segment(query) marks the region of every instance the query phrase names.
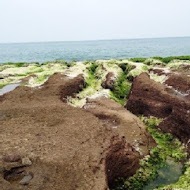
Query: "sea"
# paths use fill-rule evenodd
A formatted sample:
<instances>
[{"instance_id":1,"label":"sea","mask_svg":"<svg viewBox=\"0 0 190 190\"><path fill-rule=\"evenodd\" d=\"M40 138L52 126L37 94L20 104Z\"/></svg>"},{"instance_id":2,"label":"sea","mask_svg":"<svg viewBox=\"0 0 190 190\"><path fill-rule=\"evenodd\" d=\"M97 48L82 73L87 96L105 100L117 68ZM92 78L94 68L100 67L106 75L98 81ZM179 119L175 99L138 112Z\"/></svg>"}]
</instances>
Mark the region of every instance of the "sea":
<instances>
[{"instance_id":1,"label":"sea","mask_svg":"<svg viewBox=\"0 0 190 190\"><path fill-rule=\"evenodd\" d=\"M42 63L48 61L60 60L71 61L83 61L87 60L108 59L121 59L137 57L150 57L159 56L164 57L169 56L190 55L190 37L180 37L176 38L171 38L137 39L108 40L86 41L76 41L54 42L44 42L22 43L0 43L0 63L13 62L38 62Z\"/></svg>"}]
</instances>

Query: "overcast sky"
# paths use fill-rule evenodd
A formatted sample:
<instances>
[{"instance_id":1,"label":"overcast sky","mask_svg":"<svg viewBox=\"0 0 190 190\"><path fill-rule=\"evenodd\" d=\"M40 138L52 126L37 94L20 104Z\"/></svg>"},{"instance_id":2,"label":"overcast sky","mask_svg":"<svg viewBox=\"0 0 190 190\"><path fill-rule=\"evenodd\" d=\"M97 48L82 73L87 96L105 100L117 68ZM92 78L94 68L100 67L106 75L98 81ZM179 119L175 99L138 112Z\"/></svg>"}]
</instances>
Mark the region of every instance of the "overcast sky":
<instances>
[{"instance_id":1,"label":"overcast sky","mask_svg":"<svg viewBox=\"0 0 190 190\"><path fill-rule=\"evenodd\" d=\"M110 39L143 38L186 36L190 36L190 0L0 0L0 42L25 42L48 41L64 41Z\"/></svg>"}]
</instances>

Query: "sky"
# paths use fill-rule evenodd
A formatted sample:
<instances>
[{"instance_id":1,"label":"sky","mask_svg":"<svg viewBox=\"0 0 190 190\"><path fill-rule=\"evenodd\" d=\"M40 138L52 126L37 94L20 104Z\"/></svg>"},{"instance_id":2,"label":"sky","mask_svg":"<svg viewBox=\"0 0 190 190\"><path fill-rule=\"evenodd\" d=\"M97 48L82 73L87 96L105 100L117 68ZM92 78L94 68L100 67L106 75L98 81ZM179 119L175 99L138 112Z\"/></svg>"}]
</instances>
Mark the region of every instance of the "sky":
<instances>
[{"instance_id":1,"label":"sky","mask_svg":"<svg viewBox=\"0 0 190 190\"><path fill-rule=\"evenodd\" d=\"M74 41L91 40L114 39L146 38L190 36L190 0L0 0L0 43L15 42L32 42L55 41Z\"/></svg>"}]
</instances>

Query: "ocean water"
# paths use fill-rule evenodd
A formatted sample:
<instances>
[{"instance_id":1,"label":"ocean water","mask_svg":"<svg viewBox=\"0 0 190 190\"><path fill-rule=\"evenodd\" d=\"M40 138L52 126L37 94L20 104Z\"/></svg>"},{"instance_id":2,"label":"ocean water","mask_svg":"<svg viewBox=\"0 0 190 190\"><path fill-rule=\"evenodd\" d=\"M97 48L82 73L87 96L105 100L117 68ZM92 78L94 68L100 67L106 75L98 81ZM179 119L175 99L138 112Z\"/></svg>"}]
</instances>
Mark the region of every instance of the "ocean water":
<instances>
[{"instance_id":1,"label":"ocean water","mask_svg":"<svg viewBox=\"0 0 190 190\"><path fill-rule=\"evenodd\" d=\"M56 60L63 60L70 61L74 60L79 61L89 60L106 59L113 59L137 57L169 56L186 55L190 55L190 37L185 37L181 38L166 38L144 39L113 40L89 41L65 42L51 42L29 43L20 43L0 44L0 63L11 62L41 62Z\"/></svg>"}]
</instances>

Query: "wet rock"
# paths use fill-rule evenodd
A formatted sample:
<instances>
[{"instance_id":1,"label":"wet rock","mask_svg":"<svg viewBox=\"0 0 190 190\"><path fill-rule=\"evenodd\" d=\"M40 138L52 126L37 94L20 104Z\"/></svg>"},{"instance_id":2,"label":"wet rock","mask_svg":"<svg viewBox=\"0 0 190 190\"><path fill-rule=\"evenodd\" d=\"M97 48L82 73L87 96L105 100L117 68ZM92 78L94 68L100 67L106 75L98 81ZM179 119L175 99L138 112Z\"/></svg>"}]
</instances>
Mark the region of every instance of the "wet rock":
<instances>
[{"instance_id":1,"label":"wet rock","mask_svg":"<svg viewBox=\"0 0 190 190\"><path fill-rule=\"evenodd\" d=\"M19 155L7 155L9 156L4 156L3 159L4 162L20 162L21 160L21 156Z\"/></svg>"},{"instance_id":2,"label":"wet rock","mask_svg":"<svg viewBox=\"0 0 190 190\"><path fill-rule=\"evenodd\" d=\"M109 72L106 76L106 80L102 83L102 87L106 89L114 90L114 84L116 80L116 78L114 74L115 73Z\"/></svg>"}]
</instances>

